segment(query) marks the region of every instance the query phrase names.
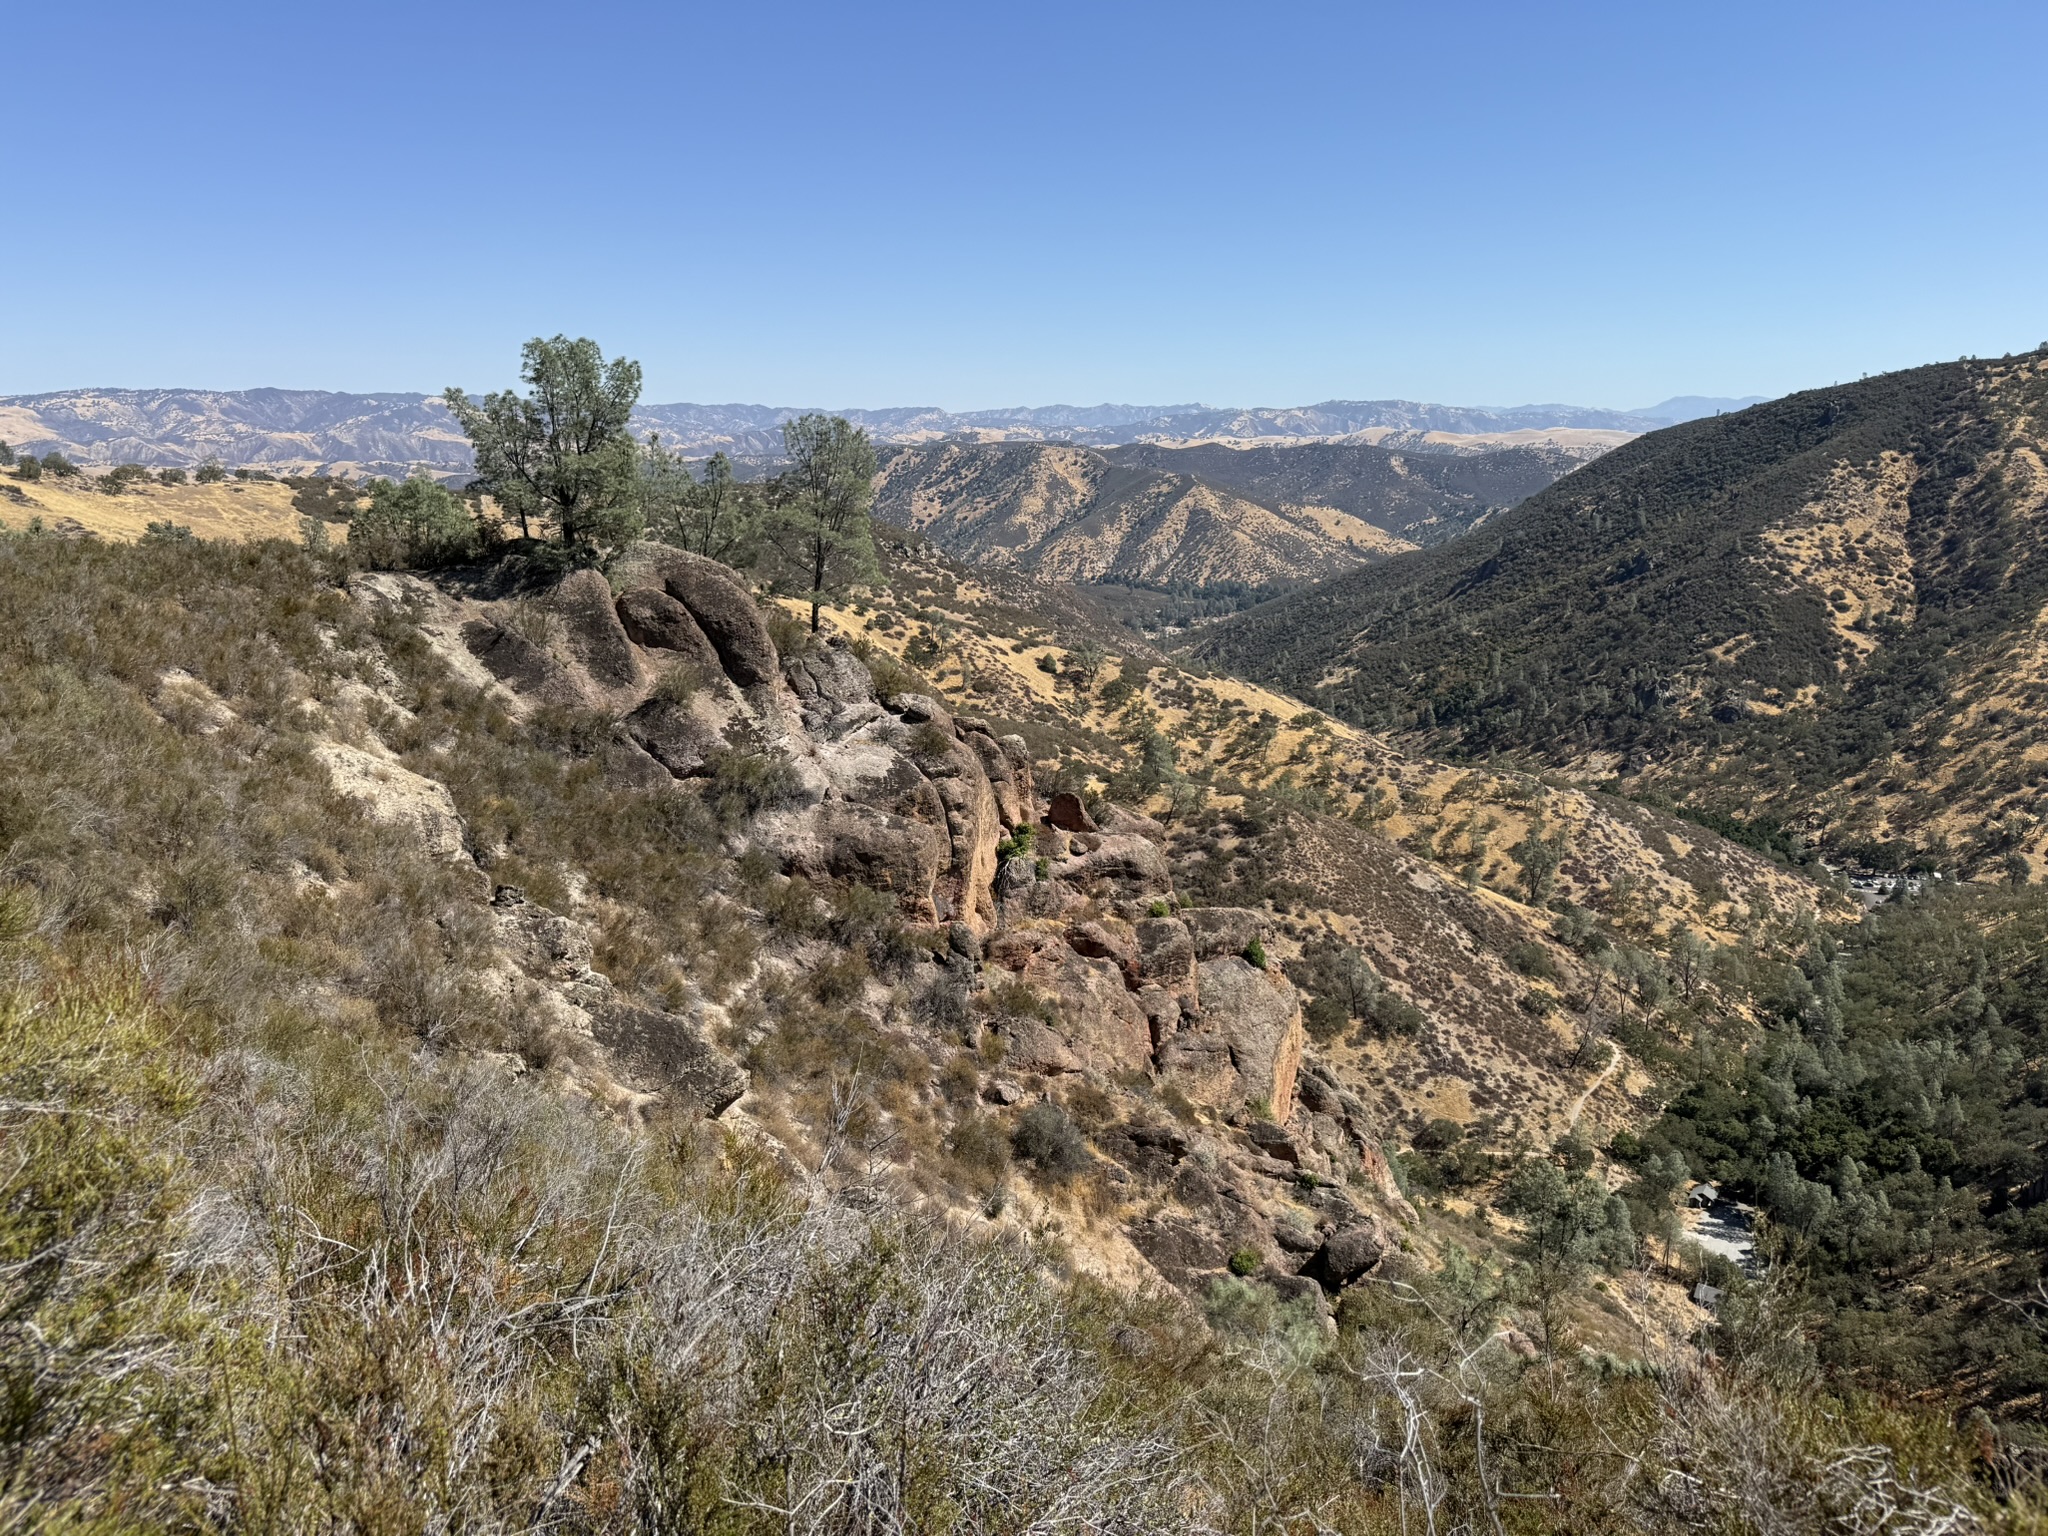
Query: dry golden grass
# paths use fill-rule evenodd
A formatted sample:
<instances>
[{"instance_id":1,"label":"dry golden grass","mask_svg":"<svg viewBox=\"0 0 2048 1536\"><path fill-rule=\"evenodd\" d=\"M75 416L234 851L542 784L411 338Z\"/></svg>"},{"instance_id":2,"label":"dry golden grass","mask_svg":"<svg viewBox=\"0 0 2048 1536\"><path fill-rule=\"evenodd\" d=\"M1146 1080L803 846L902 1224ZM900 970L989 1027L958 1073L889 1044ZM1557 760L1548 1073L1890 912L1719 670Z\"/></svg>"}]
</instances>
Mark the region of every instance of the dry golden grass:
<instances>
[{"instance_id":1,"label":"dry golden grass","mask_svg":"<svg viewBox=\"0 0 2048 1536\"><path fill-rule=\"evenodd\" d=\"M118 496L103 494L88 475L62 481L46 475L41 481L24 482L0 471L0 520L18 529L39 515L54 531L67 519L91 533L111 540L139 539L150 522L166 521L187 527L199 538L237 540L300 537L299 514L292 505L293 490L279 482L233 480L202 485L132 487ZM344 525L330 525L330 537L345 538Z\"/></svg>"}]
</instances>

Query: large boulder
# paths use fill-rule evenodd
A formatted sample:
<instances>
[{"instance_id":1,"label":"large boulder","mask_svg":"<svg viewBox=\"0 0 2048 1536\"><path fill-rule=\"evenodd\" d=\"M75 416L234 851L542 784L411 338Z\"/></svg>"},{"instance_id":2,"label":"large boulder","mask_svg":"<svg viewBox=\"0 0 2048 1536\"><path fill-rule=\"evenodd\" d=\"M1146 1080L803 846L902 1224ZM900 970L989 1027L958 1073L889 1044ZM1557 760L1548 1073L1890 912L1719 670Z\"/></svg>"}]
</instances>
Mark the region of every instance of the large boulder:
<instances>
[{"instance_id":1,"label":"large boulder","mask_svg":"<svg viewBox=\"0 0 2048 1536\"><path fill-rule=\"evenodd\" d=\"M685 707L659 695L644 702L624 718L622 726L628 737L676 779L700 777L710 773L713 754L725 745L720 733Z\"/></svg>"},{"instance_id":2,"label":"large boulder","mask_svg":"<svg viewBox=\"0 0 2048 1536\"><path fill-rule=\"evenodd\" d=\"M821 807L818 816L823 872L828 878L850 881L895 894L901 904L920 917L934 916L933 887L947 858L947 845L935 829L874 807L836 800Z\"/></svg>"},{"instance_id":3,"label":"large boulder","mask_svg":"<svg viewBox=\"0 0 2048 1536\"><path fill-rule=\"evenodd\" d=\"M1275 1121L1284 1123L1291 1115L1304 1041L1298 998L1291 984L1233 955L1199 962L1198 973L1201 1013L1160 1044L1159 1061L1162 1074L1192 1099L1230 1114L1262 1103Z\"/></svg>"},{"instance_id":4,"label":"large boulder","mask_svg":"<svg viewBox=\"0 0 2048 1536\"><path fill-rule=\"evenodd\" d=\"M702 669L708 677L716 677L723 671L717 652L687 608L659 588L641 588L622 594L615 605L624 631L633 642L647 649L674 652L677 657Z\"/></svg>"},{"instance_id":5,"label":"large boulder","mask_svg":"<svg viewBox=\"0 0 2048 1536\"><path fill-rule=\"evenodd\" d=\"M369 819L404 830L421 850L434 857L452 861L466 859L464 828L446 785L408 770L393 759L339 742L322 741L313 746L312 756L324 766L336 793L359 804Z\"/></svg>"},{"instance_id":6,"label":"large boulder","mask_svg":"<svg viewBox=\"0 0 2048 1536\"><path fill-rule=\"evenodd\" d=\"M1124 1229L1135 1248L1170 1282L1192 1290L1226 1266L1230 1254L1224 1239L1205 1224L1180 1216L1164 1214L1135 1220Z\"/></svg>"},{"instance_id":7,"label":"large boulder","mask_svg":"<svg viewBox=\"0 0 2048 1536\"><path fill-rule=\"evenodd\" d=\"M1041 996L1057 999L1059 1018L1054 1031L1078 1064L1107 1075L1148 1071L1152 1061L1152 1027L1143 1009L1126 988L1123 973L1114 961L1078 955L1058 933L1041 929L1009 929L988 940L985 953L989 964L1013 972Z\"/></svg>"},{"instance_id":8,"label":"large boulder","mask_svg":"<svg viewBox=\"0 0 2048 1536\"><path fill-rule=\"evenodd\" d=\"M763 618L743 579L732 569L716 561L668 546L642 542L625 552L615 564L614 575L624 590L658 586L687 609L717 654L723 672L742 689L771 684L779 675L779 660Z\"/></svg>"},{"instance_id":9,"label":"large boulder","mask_svg":"<svg viewBox=\"0 0 2048 1536\"><path fill-rule=\"evenodd\" d=\"M1096 848L1060 862L1052 871L1059 879L1084 894L1101 899L1130 902L1169 896L1173 892L1169 868L1161 850L1149 840L1138 836L1103 837Z\"/></svg>"},{"instance_id":10,"label":"large boulder","mask_svg":"<svg viewBox=\"0 0 2048 1536\"><path fill-rule=\"evenodd\" d=\"M685 1017L614 1001L592 1010L593 1036L627 1072L657 1088L664 1096L712 1117L720 1114L744 1094L749 1083L744 1070L709 1043L697 1025Z\"/></svg>"},{"instance_id":11,"label":"large boulder","mask_svg":"<svg viewBox=\"0 0 2048 1536\"><path fill-rule=\"evenodd\" d=\"M1193 1013L1200 1011L1196 951L1188 926L1176 918L1145 918L1136 923L1134 931L1137 954L1137 974L1143 981L1155 984L1174 996L1183 1011Z\"/></svg>"},{"instance_id":12,"label":"large boulder","mask_svg":"<svg viewBox=\"0 0 2048 1536\"><path fill-rule=\"evenodd\" d=\"M1052 795L1046 815L1047 823L1063 831L1078 833L1094 833L1099 830L1079 795L1069 791L1061 791Z\"/></svg>"},{"instance_id":13,"label":"large boulder","mask_svg":"<svg viewBox=\"0 0 2048 1536\"><path fill-rule=\"evenodd\" d=\"M1369 1215L1360 1215L1353 1222L1329 1233L1316 1254L1303 1266L1302 1273L1318 1281L1328 1290L1339 1290L1366 1274L1376 1266L1384 1255L1388 1245L1377 1221Z\"/></svg>"},{"instance_id":14,"label":"large boulder","mask_svg":"<svg viewBox=\"0 0 2048 1536\"><path fill-rule=\"evenodd\" d=\"M831 636L822 645L783 660L784 675L798 701L805 727L818 736L840 734L875 718L879 712L872 676L841 636Z\"/></svg>"},{"instance_id":15,"label":"large boulder","mask_svg":"<svg viewBox=\"0 0 2048 1536\"><path fill-rule=\"evenodd\" d=\"M979 759L1003 824L1013 828L1030 820L1031 804L1028 770L1021 772L1015 755L983 720L960 716L955 723L961 739Z\"/></svg>"},{"instance_id":16,"label":"large boulder","mask_svg":"<svg viewBox=\"0 0 2048 1536\"><path fill-rule=\"evenodd\" d=\"M634 689L642 681L639 662L615 607L610 585L598 571L585 569L571 573L554 589L550 604L562 622L569 653L599 687L612 693Z\"/></svg>"},{"instance_id":17,"label":"large boulder","mask_svg":"<svg viewBox=\"0 0 2048 1536\"><path fill-rule=\"evenodd\" d=\"M950 858L936 893L942 917L962 919L984 933L996 922L994 891L998 845L1004 834L1004 823L979 754L964 742L942 705L922 695L893 695L887 707L908 725L899 747L931 788L941 808L941 821L949 840Z\"/></svg>"}]
</instances>

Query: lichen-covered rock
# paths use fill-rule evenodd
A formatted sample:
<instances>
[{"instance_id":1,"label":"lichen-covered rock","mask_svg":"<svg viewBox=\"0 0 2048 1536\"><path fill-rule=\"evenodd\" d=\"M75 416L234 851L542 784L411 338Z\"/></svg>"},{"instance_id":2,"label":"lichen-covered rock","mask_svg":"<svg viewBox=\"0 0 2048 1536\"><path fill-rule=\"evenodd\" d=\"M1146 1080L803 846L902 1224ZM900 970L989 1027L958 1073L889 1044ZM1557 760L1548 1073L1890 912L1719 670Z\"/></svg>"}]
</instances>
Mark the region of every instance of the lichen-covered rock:
<instances>
[{"instance_id":1,"label":"lichen-covered rock","mask_svg":"<svg viewBox=\"0 0 2048 1536\"><path fill-rule=\"evenodd\" d=\"M1166 829L1155 819L1124 807L1112 804L1106 807L1098 822L1101 832L1113 836L1139 836L1162 844L1166 839Z\"/></svg>"},{"instance_id":2,"label":"lichen-covered rock","mask_svg":"<svg viewBox=\"0 0 2048 1536\"><path fill-rule=\"evenodd\" d=\"M993 885L996 871L996 849L1005 829L980 756L960 739L950 715L937 702L921 695L901 694L889 699L887 708L911 727L899 746L928 783L941 808L942 823L950 844L950 859L935 892L942 917L963 919L985 933L996 919Z\"/></svg>"},{"instance_id":3,"label":"lichen-covered rock","mask_svg":"<svg viewBox=\"0 0 2048 1536\"><path fill-rule=\"evenodd\" d=\"M1199 1278L1224 1269L1230 1255L1222 1239L1205 1224L1174 1215L1161 1215L1132 1222L1124 1229L1132 1244L1168 1281L1186 1287Z\"/></svg>"},{"instance_id":4,"label":"lichen-covered rock","mask_svg":"<svg viewBox=\"0 0 2048 1536\"><path fill-rule=\"evenodd\" d=\"M1034 1016L1002 1016L992 1021L990 1027L1005 1044L1004 1063L1010 1070L1039 1075L1057 1075L1080 1072L1083 1068L1083 1062L1060 1032Z\"/></svg>"},{"instance_id":5,"label":"lichen-covered rock","mask_svg":"<svg viewBox=\"0 0 2048 1536\"><path fill-rule=\"evenodd\" d=\"M999 902L1006 903L1013 902L1026 895L1036 882L1035 860L1027 856L1018 855L1002 862L994 882L994 892Z\"/></svg>"},{"instance_id":6,"label":"lichen-covered rock","mask_svg":"<svg viewBox=\"0 0 2048 1536\"><path fill-rule=\"evenodd\" d=\"M1138 974L1138 950L1135 938L1128 925L1111 918L1085 920L1071 925L1066 932L1067 942L1074 951L1086 958L1110 960L1134 984Z\"/></svg>"},{"instance_id":7,"label":"lichen-covered rock","mask_svg":"<svg viewBox=\"0 0 2048 1536\"><path fill-rule=\"evenodd\" d=\"M837 735L875 718L880 713L871 674L840 636L831 636L821 646L783 660L784 675L798 701L806 728L817 735Z\"/></svg>"},{"instance_id":8,"label":"lichen-covered rock","mask_svg":"<svg viewBox=\"0 0 2048 1536\"><path fill-rule=\"evenodd\" d=\"M1174 995L1155 983L1144 983L1134 994L1135 1000L1147 1019L1156 1059L1160 1046L1174 1035L1179 1028L1183 1017L1183 1010Z\"/></svg>"},{"instance_id":9,"label":"lichen-covered rock","mask_svg":"<svg viewBox=\"0 0 2048 1536\"><path fill-rule=\"evenodd\" d=\"M1200 1008L1197 974L1197 956L1190 932L1185 922L1172 918L1146 918L1135 923L1134 932L1138 958L1137 973L1142 980L1161 986L1176 999L1182 1011L1195 1014Z\"/></svg>"},{"instance_id":10,"label":"lichen-covered rock","mask_svg":"<svg viewBox=\"0 0 2048 1536\"><path fill-rule=\"evenodd\" d=\"M1159 1064L1163 1075L1194 1100L1230 1114L1263 1102L1275 1121L1285 1122L1293 1112L1295 1084L1304 1043L1298 999L1291 984L1232 955L1200 962L1197 973L1202 1012L1160 1045Z\"/></svg>"},{"instance_id":11,"label":"lichen-covered rock","mask_svg":"<svg viewBox=\"0 0 2048 1536\"><path fill-rule=\"evenodd\" d=\"M963 743L977 755L995 800L1002 825L1013 828L1029 821L1032 807L1027 780L1021 775L1011 752L982 720L959 716L956 720L956 728Z\"/></svg>"},{"instance_id":12,"label":"lichen-covered rock","mask_svg":"<svg viewBox=\"0 0 2048 1536\"><path fill-rule=\"evenodd\" d=\"M844 801L827 803L819 812L823 872L828 878L851 881L893 894L919 916L935 916L934 886L947 858L947 845L936 829L869 806Z\"/></svg>"},{"instance_id":13,"label":"lichen-covered rock","mask_svg":"<svg viewBox=\"0 0 2048 1536\"><path fill-rule=\"evenodd\" d=\"M991 964L1014 972L1040 995L1058 1000L1057 1035L1078 1064L1107 1075L1147 1071L1151 1065L1152 1035L1151 1022L1125 987L1122 973L1113 961L1086 958L1076 953L1058 934L1040 929L1000 931L986 946L986 957Z\"/></svg>"},{"instance_id":14,"label":"lichen-covered rock","mask_svg":"<svg viewBox=\"0 0 2048 1536\"><path fill-rule=\"evenodd\" d=\"M466 858L462 824L449 790L441 783L418 774L389 759L343 743L322 740L312 748L312 756L325 767L335 792L360 804L372 820L406 829L430 856L452 860Z\"/></svg>"},{"instance_id":15,"label":"lichen-covered rock","mask_svg":"<svg viewBox=\"0 0 2048 1536\"><path fill-rule=\"evenodd\" d=\"M569 653L599 687L614 693L633 689L642 681L639 662L616 610L609 583L597 570L576 570L557 585L550 597L550 604L562 623Z\"/></svg>"}]
</instances>

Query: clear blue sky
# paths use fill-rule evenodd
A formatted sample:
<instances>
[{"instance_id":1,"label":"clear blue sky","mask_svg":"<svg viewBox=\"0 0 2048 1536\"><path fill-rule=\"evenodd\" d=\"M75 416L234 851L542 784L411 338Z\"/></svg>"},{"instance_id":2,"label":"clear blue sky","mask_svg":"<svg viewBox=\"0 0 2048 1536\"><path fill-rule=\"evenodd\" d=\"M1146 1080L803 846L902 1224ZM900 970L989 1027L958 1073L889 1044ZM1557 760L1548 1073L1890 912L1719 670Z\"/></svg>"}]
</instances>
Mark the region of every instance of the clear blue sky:
<instances>
[{"instance_id":1,"label":"clear blue sky","mask_svg":"<svg viewBox=\"0 0 2048 1536\"><path fill-rule=\"evenodd\" d=\"M1281 405L1335 397L1642 405L1675 393L1766 394L1965 353L2004 353L2048 341L2048 4L2028 3L1546 3L953 5L382 3L112 3L10 7L0 113L0 394L90 385L418 389L510 383L522 338L564 330L643 360L649 399L971 407L1107 400Z\"/></svg>"}]
</instances>

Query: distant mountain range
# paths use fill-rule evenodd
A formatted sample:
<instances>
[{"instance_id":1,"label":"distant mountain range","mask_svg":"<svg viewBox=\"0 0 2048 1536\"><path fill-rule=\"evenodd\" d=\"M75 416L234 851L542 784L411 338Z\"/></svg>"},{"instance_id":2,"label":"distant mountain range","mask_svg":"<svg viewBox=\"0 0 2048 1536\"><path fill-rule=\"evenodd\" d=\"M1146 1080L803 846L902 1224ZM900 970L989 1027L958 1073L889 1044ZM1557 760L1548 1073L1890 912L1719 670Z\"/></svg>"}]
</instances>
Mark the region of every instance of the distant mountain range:
<instances>
[{"instance_id":1,"label":"distant mountain range","mask_svg":"<svg viewBox=\"0 0 2048 1536\"><path fill-rule=\"evenodd\" d=\"M85 463L189 465L213 456L228 464L349 474L402 474L416 468L451 477L470 468L468 444L435 396L412 393L354 394L305 390L86 389L0 398L0 439L40 454L58 450ZM1188 405L1052 406L958 413L927 407L838 411L887 446L947 440L1070 442L1081 446L1318 440L1398 434L1409 451L1458 452L1471 439L1565 431L1617 434L1597 447L1678 422L1755 402L1680 396L1641 410L1621 411L1563 405L1469 408L1404 401L1332 401L1305 407L1243 409ZM677 403L642 406L635 425L688 454L767 458L780 451L780 425L800 408Z\"/></svg>"}]
</instances>

